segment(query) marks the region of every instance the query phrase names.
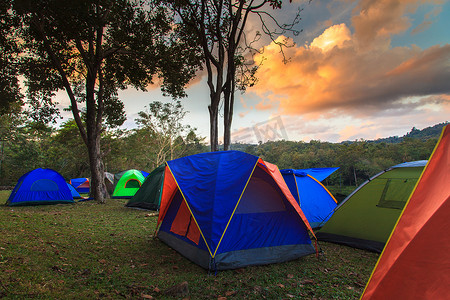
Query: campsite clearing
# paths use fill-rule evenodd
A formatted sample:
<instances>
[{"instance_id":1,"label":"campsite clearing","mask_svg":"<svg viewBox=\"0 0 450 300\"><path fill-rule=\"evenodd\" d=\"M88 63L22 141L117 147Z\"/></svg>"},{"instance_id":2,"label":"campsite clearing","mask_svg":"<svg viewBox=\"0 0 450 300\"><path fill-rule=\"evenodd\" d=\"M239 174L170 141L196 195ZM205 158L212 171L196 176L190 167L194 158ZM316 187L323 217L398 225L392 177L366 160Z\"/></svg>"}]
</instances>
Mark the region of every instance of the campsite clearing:
<instances>
[{"instance_id":1,"label":"campsite clearing","mask_svg":"<svg viewBox=\"0 0 450 300\"><path fill-rule=\"evenodd\" d=\"M378 257L375 253L323 242L318 242L322 252L318 258L312 255L284 263L250 267L235 270L223 271L211 276L202 268L192 263L160 241L153 238L157 216L148 211L125 208L126 199L110 199L104 206L91 201L67 205L47 205L24 207L14 207L0 206L0 297L15 298L31 297L44 298L145 298L172 299L163 292L174 285L187 281L190 299L215 299L222 297L229 299L293 298L320 299L356 299L360 296ZM0 203L4 203L9 195L9 191L0 191Z\"/></svg>"}]
</instances>

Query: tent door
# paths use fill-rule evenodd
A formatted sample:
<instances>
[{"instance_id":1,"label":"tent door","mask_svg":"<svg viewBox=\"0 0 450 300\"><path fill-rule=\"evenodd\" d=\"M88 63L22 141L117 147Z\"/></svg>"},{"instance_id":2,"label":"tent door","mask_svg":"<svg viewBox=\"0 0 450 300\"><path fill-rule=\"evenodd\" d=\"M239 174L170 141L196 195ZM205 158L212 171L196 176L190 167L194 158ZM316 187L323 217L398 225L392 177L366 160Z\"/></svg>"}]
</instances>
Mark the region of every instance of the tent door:
<instances>
[{"instance_id":1,"label":"tent door","mask_svg":"<svg viewBox=\"0 0 450 300\"><path fill-rule=\"evenodd\" d=\"M193 242L198 245L200 236L200 232L197 225L194 220L185 202L186 201L182 201L176 216L172 224L170 231L174 233L187 238Z\"/></svg>"}]
</instances>

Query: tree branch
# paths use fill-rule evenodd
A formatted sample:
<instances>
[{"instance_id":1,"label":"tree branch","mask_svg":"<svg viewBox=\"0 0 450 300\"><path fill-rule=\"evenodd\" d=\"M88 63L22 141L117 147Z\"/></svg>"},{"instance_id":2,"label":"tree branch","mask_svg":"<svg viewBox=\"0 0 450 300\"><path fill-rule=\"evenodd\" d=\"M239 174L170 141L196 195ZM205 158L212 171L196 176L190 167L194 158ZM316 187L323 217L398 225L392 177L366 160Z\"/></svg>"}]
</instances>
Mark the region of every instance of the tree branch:
<instances>
[{"instance_id":1,"label":"tree branch","mask_svg":"<svg viewBox=\"0 0 450 300\"><path fill-rule=\"evenodd\" d=\"M61 62L54 52L50 44L44 31L42 23L35 19L43 20L42 16L35 16L32 21L37 31L43 42L44 47L52 62L55 67L58 71L61 77L63 85L67 91L71 104L71 108L73 113L74 119L79 129L82 138L86 145L88 144L86 131L81 120L76 99L70 84L68 80L68 77L62 66Z\"/></svg>"}]
</instances>

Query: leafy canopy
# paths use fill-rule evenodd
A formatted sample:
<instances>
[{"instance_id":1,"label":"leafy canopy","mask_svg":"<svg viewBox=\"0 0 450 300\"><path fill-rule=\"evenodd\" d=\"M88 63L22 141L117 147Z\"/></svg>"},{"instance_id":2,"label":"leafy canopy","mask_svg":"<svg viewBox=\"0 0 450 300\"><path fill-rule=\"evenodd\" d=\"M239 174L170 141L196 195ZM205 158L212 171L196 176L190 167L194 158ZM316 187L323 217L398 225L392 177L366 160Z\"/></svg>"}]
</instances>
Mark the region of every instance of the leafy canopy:
<instances>
[{"instance_id":1,"label":"leafy canopy","mask_svg":"<svg viewBox=\"0 0 450 300\"><path fill-rule=\"evenodd\" d=\"M95 111L101 106L104 118L108 125L115 126L121 125L125 119L123 105L118 96L118 91L129 86L145 91L150 84L157 82L161 84L163 93L177 98L185 95L183 88L194 74L197 67L195 55L188 51L186 43L172 27L173 19L171 14L161 7L154 5L152 1L104 0L69 1L49 0L17 0L13 2L14 12L22 18L21 41L24 51L22 62L22 71L26 77L27 96L34 111L34 118L50 121L57 112L56 103L52 99L58 90L69 89L76 101L71 103L71 107L77 106L74 115L83 109ZM88 104L93 88L97 103L93 107Z\"/></svg>"}]
</instances>

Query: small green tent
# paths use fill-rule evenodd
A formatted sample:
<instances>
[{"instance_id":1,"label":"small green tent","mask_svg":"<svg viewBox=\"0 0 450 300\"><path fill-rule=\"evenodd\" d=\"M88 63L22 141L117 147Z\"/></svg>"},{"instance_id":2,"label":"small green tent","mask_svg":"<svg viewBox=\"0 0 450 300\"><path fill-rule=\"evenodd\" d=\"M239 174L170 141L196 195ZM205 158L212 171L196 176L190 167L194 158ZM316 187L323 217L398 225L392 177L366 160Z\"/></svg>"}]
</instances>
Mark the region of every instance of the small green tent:
<instances>
[{"instance_id":1,"label":"small green tent","mask_svg":"<svg viewBox=\"0 0 450 300\"><path fill-rule=\"evenodd\" d=\"M381 252L390 234L396 223L405 204L413 190L420 176L427 161L418 161L400 164L392 167L374 176L360 186L345 199L335 210L332 216L324 226L318 231L316 235L319 240L342 244L358 248L370 250L376 252Z\"/></svg>"},{"instance_id":2,"label":"small green tent","mask_svg":"<svg viewBox=\"0 0 450 300\"><path fill-rule=\"evenodd\" d=\"M113 198L131 198L138 190L141 186L145 179L141 171L132 169L125 172L121 177L117 183L115 187L114 191L112 195Z\"/></svg>"},{"instance_id":3,"label":"small green tent","mask_svg":"<svg viewBox=\"0 0 450 300\"><path fill-rule=\"evenodd\" d=\"M139 208L153 210L159 210L161 198L162 185L164 180L165 165L161 165L155 169L149 174L139 190L135 194L128 202L126 205L128 207Z\"/></svg>"}]
</instances>

